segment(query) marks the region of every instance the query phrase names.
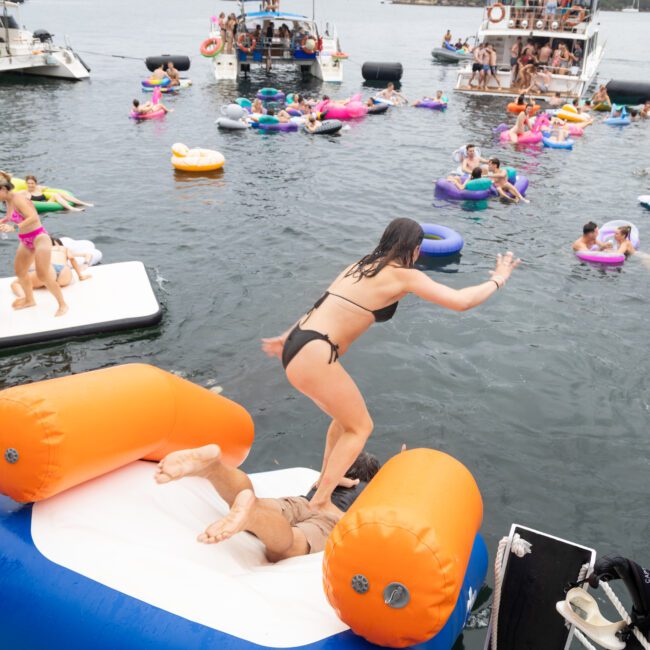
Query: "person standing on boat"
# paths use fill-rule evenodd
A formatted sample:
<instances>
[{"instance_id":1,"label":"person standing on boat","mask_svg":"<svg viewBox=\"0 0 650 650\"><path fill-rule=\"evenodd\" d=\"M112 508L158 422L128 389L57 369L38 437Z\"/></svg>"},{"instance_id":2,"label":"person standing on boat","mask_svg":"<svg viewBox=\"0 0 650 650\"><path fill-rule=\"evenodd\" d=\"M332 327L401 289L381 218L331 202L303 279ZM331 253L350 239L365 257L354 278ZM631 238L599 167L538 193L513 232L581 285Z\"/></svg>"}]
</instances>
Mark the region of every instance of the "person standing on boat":
<instances>
[{"instance_id":1,"label":"person standing on boat","mask_svg":"<svg viewBox=\"0 0 650 650\"><path fill-rule=\"evenodd\" d=\"M386 322L394 316L400 300L411 293L427 301L454 311L464 311L480 305L503 286L519 263L510 252L497 256L496 266L490 279L477 285L457 290L436 282L414 267L419 255L424 233L419 223L409 218L396 218L388 225L375 249L343 270L309 311L281 335L262 340L262 348L269 356L281 358L288 380L295 388L313 401L331 420L327 433L322 467L317 489L310 503L311 510L328 512L335 508L330 499L333 492L366 444L374 426L363 397L358 387L339 361L353 343L376 322Z\"/></svg>"},{"instance_id":2,"label":"person standing on boat","mask_svg":"<svg viewBox=\"0 0 650 650\"><path fill-rule=\"evenodd\" d=\"M515 42L512 46L510 52L511 79L510 86L515 88L519 72L519 60L522 53L523 47L522 37L518 36Z\"/></svg>"},{"instance_id":3,"label":"person standing on boat","mask_svg":"<svg viewBox=\"0 0 650 650\"><path fill-rule=\"evenodd\" d=\"M471 89L474 78L478 73L478 82L477 86L480 88L482 80L483 70L483 52L484 44L480 43L473 51L473 55L472 74L468 82L468 85Z\"/></svg>"},{"instance_id":4,"label":"person standing on boat","mask_svg":"<svg viewBox=\"0 0 650 650\"><path fill-rule=\"evenodd\" d=\"M497 55L496 51L491 44L486 47L486 49L488 56L489 66L489 70L486 76L485 82L487 86L487 75L493 78L496 82L498 88L500 91L502 87L498 78L497 63Z\"/></svg>"},{"instance_id":5,"label":"person standing on boat","mask_svg":"<svg viewBox=\"0 0 650 650\"><path fill-rule=\"evenodd\" d=\"M445 34L443 38L443 41L442 46L451 49L452 34L451 33L449 29L448 29Z\"/></svg>"}]
</instances>

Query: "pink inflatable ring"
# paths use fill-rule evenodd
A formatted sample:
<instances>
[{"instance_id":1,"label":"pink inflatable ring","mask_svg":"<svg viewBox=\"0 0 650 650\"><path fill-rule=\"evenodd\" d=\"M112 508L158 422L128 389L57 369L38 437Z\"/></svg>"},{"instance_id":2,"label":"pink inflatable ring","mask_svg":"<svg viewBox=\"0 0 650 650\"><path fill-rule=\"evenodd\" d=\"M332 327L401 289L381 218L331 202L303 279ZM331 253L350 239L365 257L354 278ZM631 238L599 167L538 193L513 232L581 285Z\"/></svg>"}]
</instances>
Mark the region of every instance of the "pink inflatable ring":
<instances>
[{"instance_id":1,"label":"pink inflatable ring","mask_svg":"<svg viewBox=\"0 0 650 650\"><path fill-rule=\"evenodd\" d=\"M582 261L603 264L621 264L626 261L625 255L610 251L602 251L598 250L594 251L588 250L590 251L577 251L576 256Z\"/></svg>"}]
</instances>

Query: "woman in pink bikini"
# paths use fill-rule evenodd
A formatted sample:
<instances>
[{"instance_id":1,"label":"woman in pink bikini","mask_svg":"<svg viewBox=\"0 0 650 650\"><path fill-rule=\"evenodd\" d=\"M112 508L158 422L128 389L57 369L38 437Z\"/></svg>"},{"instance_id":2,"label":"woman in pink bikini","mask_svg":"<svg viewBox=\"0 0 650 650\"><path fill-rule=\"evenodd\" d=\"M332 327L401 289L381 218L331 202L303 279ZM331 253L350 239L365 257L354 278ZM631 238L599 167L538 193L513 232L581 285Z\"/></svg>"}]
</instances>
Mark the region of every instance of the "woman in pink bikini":
<instances>
[{"instance_id":1,"label":"woman in pink bikini","mask_svg":"<svg viewBox=\"0 0 650 650\"><path fill-rule=\"evenodd\" d=\"M13 232L17 224L20 243L15 256L14 267L17 278L25 296L17 298L12 305L15 310L35 306L32 284L29 277L30 266L34 265L37 277L56 299L58 306L55 316L62 316L68 309L59 286L51 262L52 245L49 235L41 223L38 215L31 201L21 192L15 192L9 177L3 174L0 178L0 202L5 202L7 209L7 215L0 223L0 232ZM6 223L11 220L13 224Z\"/></svg>"}]
</instances>

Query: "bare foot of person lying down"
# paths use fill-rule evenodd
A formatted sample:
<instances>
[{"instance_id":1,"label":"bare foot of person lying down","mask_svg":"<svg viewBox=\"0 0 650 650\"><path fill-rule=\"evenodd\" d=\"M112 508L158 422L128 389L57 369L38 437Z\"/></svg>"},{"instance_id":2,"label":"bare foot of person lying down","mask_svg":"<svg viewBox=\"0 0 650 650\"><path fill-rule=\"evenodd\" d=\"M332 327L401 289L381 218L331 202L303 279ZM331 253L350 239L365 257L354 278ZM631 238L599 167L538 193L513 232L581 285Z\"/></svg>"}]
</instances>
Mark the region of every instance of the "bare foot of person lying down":
<instances>
[{"instance_id":1,"label":"bare foot of person lying down","mask_svg":"<svg viewBox=\"0 0 650 650\"><path fill-rule=\"evenodd\" d=\"M238 533L247 529L247 525L252 515L256 498L251 490L247 489L241 492L237 495L229 512L226 516L209 526L206 531L198 536L197 541L208 544L218 543L226 540Z\"/></svg>"},{"instance_id":2,"label":"bare foot of person lying down","mask_svg":"<svg viewBox=\"0 0 650 650\"><path fill-rule=\"evenodd\" d=\"M221 450L217 444L211 444L205 446L193 449L173 452L160 461L154 479L160 484L165 483L182 478L182 477L198 475L212 464L220 459Z\"/></svg>"}]
</instances>

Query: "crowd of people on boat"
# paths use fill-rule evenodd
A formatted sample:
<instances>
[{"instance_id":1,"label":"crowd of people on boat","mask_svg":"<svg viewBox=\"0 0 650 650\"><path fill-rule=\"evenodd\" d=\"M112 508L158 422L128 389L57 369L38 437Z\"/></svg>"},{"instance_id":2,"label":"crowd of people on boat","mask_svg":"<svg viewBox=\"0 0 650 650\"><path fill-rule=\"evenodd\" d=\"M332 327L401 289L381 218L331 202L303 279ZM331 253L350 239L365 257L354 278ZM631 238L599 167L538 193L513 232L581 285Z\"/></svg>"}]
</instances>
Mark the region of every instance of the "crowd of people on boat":
<instances>
[{"instance_id":1,"label":"crowd of people on boat","mask_svg":"<svg viewBox=\"0 0 650 650\"><path fill-rule=\"evenodd\" d=\"M560 30L573 29L590 17L592 0L500 0L499 5L511 7L509 27L517 29L535 28L549 30ZM488 18L494 22L500 22L505 15L504 11L500 16L494 11L489 11ZM538 26L539 22L543 23Z\"/></svg>"},{"instance_id":2,"label":"crowd of people on boat","mask_svg":"<svg viewBox=\"0 0 650 650\"><path fill-rule=\"evenodd\" d=\"M560 39L541 41L530 38L524 43L520 35L510 48L509 71L509 88L517 88L530 92L547 93L550 88L553 74L560 75L577 74L584 55L582 45L576 40L570 49L566 42ZM501 89L502 84L498 74L499 67L505 68L506 64L499 64L497 51L492 43L480 43L472 51L472 73L468 83L468 87L473 87L476 80L476 87L485 90L493 81L492 88Z\"/></svg>"}]
</instances>

